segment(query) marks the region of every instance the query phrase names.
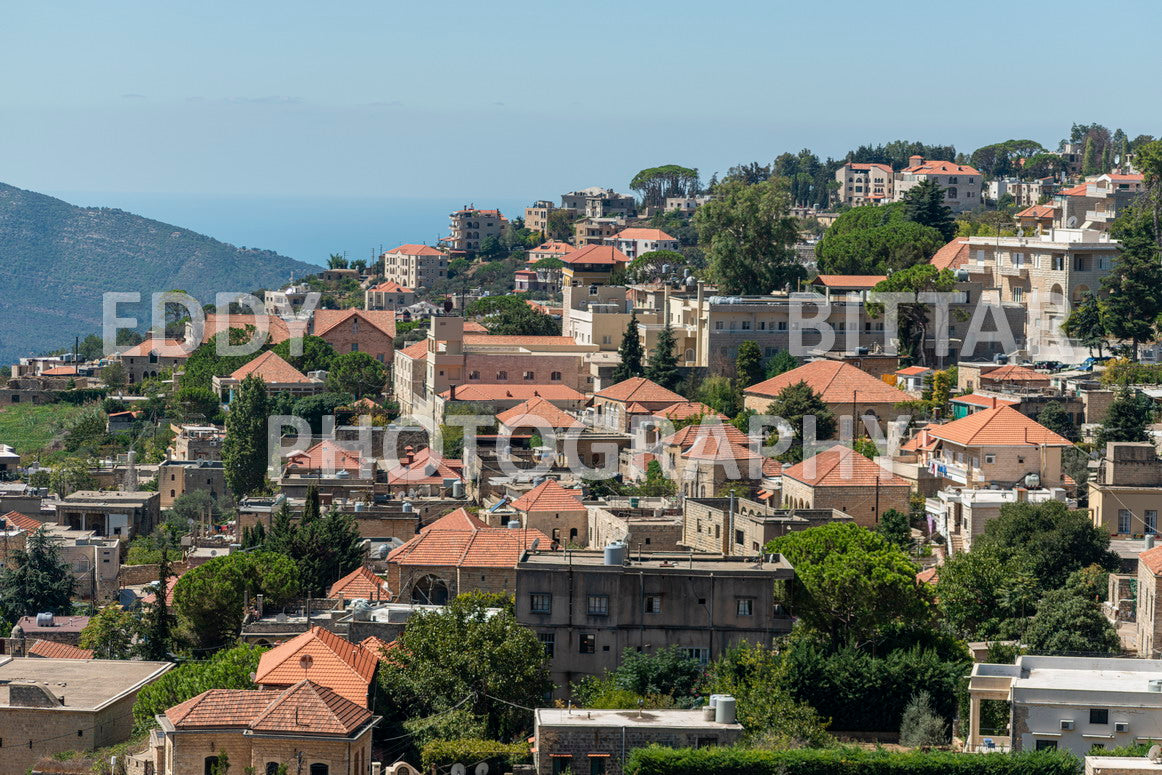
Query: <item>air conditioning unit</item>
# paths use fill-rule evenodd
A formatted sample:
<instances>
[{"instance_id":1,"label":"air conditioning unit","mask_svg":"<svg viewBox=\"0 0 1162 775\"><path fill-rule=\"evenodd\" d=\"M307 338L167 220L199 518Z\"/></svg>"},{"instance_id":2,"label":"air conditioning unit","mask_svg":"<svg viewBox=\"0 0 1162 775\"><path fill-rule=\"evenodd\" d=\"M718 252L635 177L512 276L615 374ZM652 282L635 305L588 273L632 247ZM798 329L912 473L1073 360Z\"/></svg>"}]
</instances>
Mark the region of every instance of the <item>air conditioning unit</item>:
<instances>
[{"instance_id":1,"label":"air conditioning unit","mask_svg":"<svg viewBox=\"0 0 1162 775\"><path fill-rule=\"evenodd\" d=\"M1060 730L1074 730L1074 720L1060 720Z\"/></svg>"},{"instance_id":2,"label":"air conditioning unit","mask_svg":"<svg viewBox=\"0 0 1162 775\"><path fill-rule=\"evenodd\" d=\"M1129 731L1129 723L1124 721L1114 723L1115 732L1122 733Z\"/></svg>"}]
</instances>

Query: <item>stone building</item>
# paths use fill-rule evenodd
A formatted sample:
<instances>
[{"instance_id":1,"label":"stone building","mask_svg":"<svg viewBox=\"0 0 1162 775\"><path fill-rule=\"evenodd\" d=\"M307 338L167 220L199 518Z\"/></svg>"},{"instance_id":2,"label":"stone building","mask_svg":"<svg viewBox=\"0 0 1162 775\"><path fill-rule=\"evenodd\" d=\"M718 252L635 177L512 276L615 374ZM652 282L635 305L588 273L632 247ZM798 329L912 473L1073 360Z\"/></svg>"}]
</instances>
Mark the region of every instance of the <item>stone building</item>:
<instances>
[{"instance_id":1,"label":"stone building","mask_svg":"<svg viewBox=\"0 0 1162 775\"><path fill-rule=\"evenodd\" d=\"M81 490L70 494L52 504L56 523L74 530L91 531L102 538L116 536L126 542L133 536L151 534L158 524L160 505L160 494L153 492L130 492Z\"/></svg>"},{"instance_id":2,"label":"stone building","mask_svg":"<svg viewBox=\"0 0 1162 775\"><path fill-rule=\"evenodd\" d=\"M1162 609L1158 600L1159 580L1162 575L1162 546L1143 551L1138 557L1136 618L1137 634L1137 653L1140 658L1154 659L1162 656L1162 632L1158 631L1162 623Z\"/></svg>"},{"instance_id":3,"label":"stone building","mask_svg":"<svg viewBox=\"0 0 1162 775\"><path fill-rule=\"evenodd\" d=\"M559 696L566 697L571 681L615 669L626 649L650 649L675 645L705 665L735 643L743 641L769 644L774 636L789 632L792 621L775 595L775 582L793 579L793 568L781 557L732 557L687 553L635 553L625 556L612 546L609 551L526 552L516 568L516 613L518 621L536 631L549 656L549 671Z\"/></svg>"},{"instance_id":4,"label":"stone building","mask_svg":"<svg viewBox=\"0 0 1162 775\"><path fill-rule=\"evenodd\" d=\"M228 496L222 461L194 460L170 460L162 463L158 468L158 491L160 495L160 509L170 509L177 498L184 494L197 491L208 492L215 501Z\"/></svg>"},{"instance_id":5,"label":"stone building","mask_svg":"<svg viewBox=\"0 0 1162 775\"><path fill-rule=\"evenodd\" d=\"M534 734L534 768L536 775L561 775L566 772L594 775L622 775L631 750L652 745L680 748L733 745L741 737L743 729L737 722L721 723L704 717L702 709L626 710L577 710L554 708L540 708L535 711Z\"/></svg>"},{"instance_id":6,"label":"stone building","mask_svg":"<svg viewBox=\"0 0 1162 775\"><path fill-rule=\"evenodd\" d=\"M588 510L579 497L581 491L564 488L556 479L547 479L512 502L511 507L520 516L522 527L539 531L549 536L554 546L584 547L588 545Z\"/></svg>"},{"instance_id":7,"label":"stone building","mask_svg":"<svg viewBox=\"0 0 1162 775\"><path fill-rule=\"evenodd\" d=\"M132 709L139 691L173 667L171 663L163 662L90 660L46 658L17 658L0 656L0 754L0 775L24 775L41 757L68 751L92 751L129 740L134 722Z\"/></svg>"},{"instance_id":8,"label":"stone building","mask_svg":"<svg viewBox=\"0 0 1162 775\"><path fill-rule=\"evenodd\" d=\"M846 446L838 445L782 471L782 508L836 510L849 515L862 527L876 527L884 511L893 510L906 515L910 512L911 483L870 459Z\"/></svg>"},{"instance_id":9,"label":"stone building","mask_svg":"<svg viewBox=\"0 0 1162 775\"><path fill-rule=\"evenodd\" d=\"M751 499L724 497L714 498L688 497L683 500L682 546L699 552L722 553L728 556L753 556L762 552L768 542L789 533L834 522L852 522L852 516L831 508L808 509L804 508L780 509Z\"/></svg>"},{"instance_id":10,"label":"stone building","mask_svg":"<svg viewBox=\"0 0 1162 775\"><path fill-rule=\"evenodd\" d=\"M1158 530L1158 513L1162 505L1162 459L1158 458L1154 445L1149 442L1109 442L1106 447L1096 475L1088 483L1088 509L1094 525L1112 536L1154 535Z\"/></svg>"}]
</instances>

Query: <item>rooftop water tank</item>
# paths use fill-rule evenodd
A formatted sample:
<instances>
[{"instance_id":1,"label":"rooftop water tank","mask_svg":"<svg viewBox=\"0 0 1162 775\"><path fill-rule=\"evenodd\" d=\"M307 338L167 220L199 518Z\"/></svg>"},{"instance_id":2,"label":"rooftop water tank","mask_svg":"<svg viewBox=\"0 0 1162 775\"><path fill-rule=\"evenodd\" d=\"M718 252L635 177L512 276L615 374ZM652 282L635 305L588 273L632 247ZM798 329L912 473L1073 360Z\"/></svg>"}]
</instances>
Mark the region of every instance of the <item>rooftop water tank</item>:
<instances>
[{"instance_id":1,"label":"rooftop water tank","mask_svg":"<svg viewBox=\"0 0 1162 775\"><path fill-rule=\"evenodd\" d=\"M507 528L510 529L516 530L521 528L521 522L518 520L510 520L507 524Z\"/></svg>"},{"instance_id":2,"label":"rooftop water tank","mask_svg":"<svg viewBox=\"0 0 1162 775\"><path fill-rule=\"evenodd\" d=\"M604 549L604 565L609 566L616 566L625 565L627 558L627 545L619 540L606 545Z\"/></svg>"},{"instance_id":3,"label":"rooftop water tank","mask_svg":"<svg viewBox=\"0 0 1162 775\"><path fill-rule=\"evenodd\" d=\"M51 627L55 626L54 617L53 613L49 612L44 612L36 614L36 621L37 627Z\"/></svg>"},{"instance_id":4,"label":"rooftop water tank","mask_svg":"<svg viewBox=\"0 0 1162 775\"><path fill-rule=\"evenodd\" d=\"M729 695L724 695L719 697L715 707L715 722L722 724L732 724L736 723L736 701L734 697Z\"/></svg>"}]
</instances>

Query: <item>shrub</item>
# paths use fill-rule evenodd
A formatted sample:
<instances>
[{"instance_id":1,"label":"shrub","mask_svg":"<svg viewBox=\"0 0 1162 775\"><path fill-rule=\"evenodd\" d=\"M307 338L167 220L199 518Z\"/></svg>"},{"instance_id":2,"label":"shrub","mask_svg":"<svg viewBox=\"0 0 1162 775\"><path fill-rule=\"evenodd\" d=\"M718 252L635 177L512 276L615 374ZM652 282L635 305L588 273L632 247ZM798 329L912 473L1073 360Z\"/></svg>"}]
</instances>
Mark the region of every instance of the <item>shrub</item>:
<instances>
[{"instance_id":1,"label":"shrub","mask_svg":"<svg viewBox=\"0 0 1162 775\"><path fill-rule=\"evenodd\" d=\"M922 691L913 697L905 709L901 720L900 731L900 743L906 746L915 747L943 745L948 742L948 726L943 718L934 711L929 693Z\"/></svg>"},{"instance_id":2,"label":"shrub","mask_svg":"<svg viewBox=\"0 0 1162 775\"><path fill-rule=\"evenodd\" d=\"M485 761L490 764L490 771L495 769L492 764L510 767L515 764L523 764L532 762L532 757L527 743L506 743L490 740L469 738L435 741L424 746L421 753L421 761L423 768L427 770L432 767L447 766L455 763L474 764Z\"/></svg>"}]
</instances>

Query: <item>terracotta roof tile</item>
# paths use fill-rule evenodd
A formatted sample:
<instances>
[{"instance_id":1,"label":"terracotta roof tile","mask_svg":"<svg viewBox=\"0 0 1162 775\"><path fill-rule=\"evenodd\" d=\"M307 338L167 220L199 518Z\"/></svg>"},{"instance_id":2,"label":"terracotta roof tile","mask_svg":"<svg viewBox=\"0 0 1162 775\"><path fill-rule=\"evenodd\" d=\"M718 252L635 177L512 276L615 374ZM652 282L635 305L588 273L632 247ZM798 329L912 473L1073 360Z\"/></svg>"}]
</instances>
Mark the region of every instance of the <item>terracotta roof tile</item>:
<instances>
[{"instance_id":1,"label":"terracotta roof tile","mask_svg":"<svg viewBox=\"0 0 1162 775\"><path fill-rule=\"evenodd\" d=\"M34 532L42 527L43 523L31 517L16 511L11 511L6 514L0 516L0 518L18 529L27 531Z\"/></svg>"},{"instance_id":2,"label":"terracotta roof tile","mask_svg":"<svg viewBox=\"0 0 1162 775\"><path fill-rule=\"evenodd\" d=\"M396 319L395 312L391 310L363 310L354 308L342 310L328 310L320 309L315 311L313 319L313 334L324 339L330 331L352 319L357 319L377 329L386 335L394 339L396 335Z\"/></svg>"},{"instance_id":3,"label":"terracotta roof tile","mask_svg":"<svg viewBox=\"0 0 1162 775\"><path fill-rule=\"evenodd\" d=\"M613 235L612 239L624 240L647 241L676 241L676 239L667 233L659 229L651 228L642 228L633 227L626 228Z\"/></svg>"},{"instance_id":4,"label":"terracotta roof tile","mask_svg":"<svg viewBox=\"0 0 1162 775\"><path fill-rule=\"evenodd\" d=\"M248 727L253 719L282 694L278 691L260 690L211 689L166 710L165 715L172 724L179 729Z\"/></svg>"},{"instance_id":5,"label":"terracotta roof tile","mask_svg":"<svg viewBox=\"0 0 1162 775\"><path fill-rule=\"evenodd\" d=\"M329 689L366 708L369 687L374 678L378 660L376 656L365 651L358 645L315 625L308 631L262 654L256 673L255 684L266 687L287 687L308 679Z\"/></svg>"},{"instance_id":6,"label":"terracotta roof tile","mask_svg":"<svg viewBox=\"0 0 1162 775\"><path fill-rule=\"evenodd\" d=\"M938 568L934 566L926 569L916 574L916 581L922 584L935 584L939 581L938 574Z\"/></svg>"},{"instance_id":7,"label":"terracotta roof tile","mask_svg":"<svg viewBox=\"0 0 1162 775\"><path fill-rule=\"evenodd\" d=\"M1015 364L1008 364L980 374L980 380L1007 382L1043 382L1047 383L1049 379L1048 375L1040 373L1028 368Z\"/></svg>"},{"instance_id":8,"label":"terracotta roof tile","mask_svg":"<svg viewBox=\"0 0 1162 775\"><path fill-rule=\"evenodd\" d=\"M1050 205L1033 205L1015 214L1016 218L1050 218L1055 216L1056 210Z\"/></svg>"},{"instance_id":9,"label":"terracotta roof tile","mask_svg":"<svg viewBox=\"0 0 1162 775\"><path fill-rule=\"evenodd\" d=\"M266 324L268 344L277 344L290 338L294 327L294 333L300 336L306 333L306 324L301 322L290 325L280 317L273 315L236 314L224 313L208 313L206 317L203 333L203 342L211 341L215 336L231 329L244 329L248 326L253 326L257 329L262 324Z\"/></svg>"},{"instance_id":10,"label":"terracotta roof tile","mask_svg":"<svg viewBox=\"0 0 1162 775\"><path fill-rule=\"evenodd\" d=\"M421 529L421 533L431 531L472 531L488 527L488 525L462 507L444 515Z\"/></svg>"},{"instance_id":11,"label":"terracotta roof tile","mask_svg":"<svg viewBox=\"0 0 1162 775\"><path fill-rule=\"evenodd\" d=\"M397 353L413 359L425 357L428 351L428 341L425 339L413 343L401 349L396 351Z\"/></svg>"},{"instance_id":12,"label":"terracotta roof tile","mask_svg":"<svg viewBox=\"0 0 1162 775\"><path fill-rule=\"evenodd\" d=\"M964 446L1072 446L1071 442L1009 406L1000 406L979 411L957 420L932 428L929 432L931 436Z\"/></svg>"},{"instance_id":13,"label":"terracotta roof tile","mask_svg":"<svg viewBox=\"0 0 1162 775\"><path fill-rule=\"evenodd\" d=\"M706 435L700 437L682 453L684 458L695 460L724 461L728 460L747 461L758 459L758 455L746 445L714 435Z\"/></svg>"},{"instance_id":14,"label":"terracotta roof tile","mask_svg":"<svg viewBox=\"0 0 1162 775\"><path fill-rule=\"evenodd\" d=\"M585 396L567 385L547 385L496 383L471 383L455 386L455 401L481 402L511 400L525 401L541 396L551 402L581 402ZM447 390L440 394L443 399L451 399L451 390Z\"/></svg>"},{"instance_id":15,"label":"terracotta roof tile","mask_svg":"<svg viewBox=\"0 0 1162 775\"><path fill-rule=\"evenodd\" d=\"M561 256L560 260L567 264L607 265L612 267L617 264L625 264L629 262L629 258L619 250L609 245L603 245L591 244Z\"/></svg>"},{"instance_id":16,"label":"terracotta roof tile","mask_svg":"<svg viewBox=\"0 0 1162 775\"><path fill-rule=\"evenodd\" d=\"M385 252L389 253L413 256L413 255L430 256L442 256L446 255L443 251L431 246L416 244L404 244Z\"/></svg>"},{"instance_id":17,"label":"terracotta roof tile","mask_svg":"<svg viewBox=\"0 0 1162 775\"><path fill-rule=\"evenodd\" d=\"M933 370L927 367L919 366L912 366L903 368L896 371L895 374L902 376L918 376L932 372Z\"/></svg>"},{"instance_id":18,"label":"terracotta roof tile","mask_svg":"<svg viewBox=\"0 0 1162 775\"><path fill-rule=\"evenodd\" d=\"M362 460L359 451L347 449L331 439L324 439L305 451L292 454L287 457L285 465L287 469L307 471L334 470L342 470L358 474L361 468Z\"/></svg>"},{"instance_id":19,"label":"terracotta roof tile","mask_svg":"<svg viewBox=\"0 0 1162 775\"><path fill-rule=\"evenodd\" d=\"M875 168L890 174L894 172L890 165L878 163L861 163L849 162L844 166L856 170L869 170Z\"/></svg>"},{"instance_id":20,"label":"terracotta roof tile","mask_svg":"<svg viewBox=\"0 0 1162 775\"><path fill-rule=\"evenodd\" d=\"M745 445L749 444L750 439L746 434L729 423L719 422L706 423L689 425L664 438L661 443L667 445L677 445L683 449L689 449L696 443L705 438L719 438L731 443Z\"/></svg>"},{"instance_id":21,"label":"terracotta roof tile","mask_svg":"<svg viewBox=\"0 0 1162 775\"><path fill-rule=\"evenodd\" d=\"M884 275L842 275L822 274L817 276L816 282L827 287L869 289L888 278Z\"/></svg>"},{"instance_id":22,"label":"terracotta roof tile","mask_svg":"<svg viewBox=\"0 0 1162 775\"><path fill-rule=\"evenodd\" d=\"M388 600L392 597L386 582L365 566L361 566L333 584L329 589L328 598L335 598L342 596L346 599Z\"/></svg>"},{"instance_id":23,"label":"terracotta roof tile","mask_svg":"<svg viewBox=\"0 0 1162 775\"><path fill-rule=\"evenodd\" d=\"M372 720L373 716L366 707L325 686L309 680L303 680L283 692L249 724L250 729L259 732L296 732L314 735L325 735L348 736Z\"/></svg>"},{"instance_id":24,"label":"terracotta roof tile","mask_svg":"<svg viewBox=\"0 0 1162 775\"><path fill-rule=\"evenodd\" d=\"M234 380L241 381L252 375L258 376L264 383L273 384L307 383L311 380L274 352L269 350L262 353L232 373L229 377Z\"/></svg>"},{"instance_id":25,"label":"terracotta roof tile","mask_svg":"<svg viewBox=\"0 0 1162 775\"><path fill-rule=\"evenodd\" d=\"M193 344L187 352L182 340L172 339L158 340L150 338L119 353L120 356L143 357L155 352L159 357L176 358L183 358L188 357L194 348Z\"/></svg>"},{"instance_id":26,"label":"terracotta roof tile","mask_svg":"<svg viewBox=\"0 0 1162 775\"><path fill-rule=\"evenodd\" d=\"M687 401L686 398L644 377L633 377L610 386L597 393L596 397L620 402L656 403L672 404Z\"/></svg>"},{"instance_id":27,"label":"terracotta roof tile","mask_svg":"<svg viewBox=\"0 0 1162 775\"><path fill-rule=\"evenodd\" d=\"M872 460L841 444L835 446L785 470L781 475L815 487L865 487L874 486L887 487L911 487L910 482L886 470Z\"/></svg>"},{"instance_id":28,"label":"terracotta roof tile","mask_svg":"<svg viewBox=\"0 0 1162 775\"><path fill-rule=\"evenodd\" d=\"M1068 196L1085 196L1087 192L1087 185L1085 182L1070 188L1059 191L1057 195Z\"/></svg>"},{"instance_id":29,"label":"terracotta roof tile","mask_svg":"<svg viewBox=\"0 0 1162 775\"><path fill-rule=\"evenodd\" d=\"M536 397L523 402L512 408L500 413L496 417L499 422L511 428L520 427L521 423L535 423L543 426L547 423L551 428L562 429L581 427L581 422L542 397Z\"/></svg>"},{"instance_id":30,"label":"terracotta roof tile","mask_svg":"<svg viewBox=\"0 0 1162 775\"><path fill-rule=\"evenodd\" d=\"M530 250L529 253L554 253L560 255L572 252L576 249L568 243L553 241L547 241Z\"/></svg>"},{"instance_id":31,"label":"terracotta roof tile","mask_svg":"<svg viewBox=\"0 0 1162 775\"><path fill-rule=\"evenodd\" d=\"M512 508L519 511L528 512L543 512L584 511L585 507L578 496L578 491L565 488L555 479L548 479L511 503Z\"/></svg>"},{"instance_id":32,"label":"terracotta roof tile","mask_svg":"<svg viewBox=\"0 0 1162 775\"><path fill-rule=\"evenodd\" d=\"M76 366L58 366L46 369L40 372L40 376L77 376L78 372Z\"/></svg>"},{"instance_id":33,"label":"terracotta roof tile","mask_svg":"<svg viewBox=\"0 0 1162 775\"><path fill-rule=\"evenodd\" d=\"M968 239L958 238L952 240L938 250L928 262L938 269L956 269L965 265L969 257Z\"/></svg>"},{"instance_id":34,"label":"terracotta roof tile","mask_svg":"<svg viewBox=\"0 0 1162 775\"><path fill-rule=\"evenodd\" d=\"M376 292L399 293L413 293L413 289L401 285L395 281L389 280L373 287L369 290Z\"/></svg>"},{"instance_id":35,"label":"terracotta roof tile","mask_svg":"<svg viewBox=\"0 0 1162 775\"><path fill-rule=\"evenodd\" d=\"M577 343L572 337L566 336L544 335L521 335L465 334L464 339L464 345L482 345L497 346L502 345L526 347L535 349L539 346L555 348L565 346L575 347Z\"/></svg>"},{"instance_id":36,"label":"terracotta roof tile","mask_svg":"<svg viewBox=\"0 0 1162 775\"><path fill-rule=\"evenodd\" d=\"M1139 556L1139 563L1144 565L1155 575L1162 575L1162 546L1158 546L1140 553Z\"/></svg>"},{"instance_id":37,"label":"terracotta roof tile","mask_svg":"<svg viewBox=\"0 0 1162 775\"><path fill-rule=\"evenodd\" d=\"M903 172L919 174L938 174L981 175L979 171L970 166L957 164L949 161L923 159L917 164L904 168Z\"/></svg>"},{"instance_id":38,"label":"terracotta roof tile","mask_svg":"<svg viewBox=\"0 0 1162 775\"><path fill-rule=\"evenodd\" d=\"M862 404L877 403L894 403L911 400L908 394L889 385L852 365L840 361L820 360L811 362L745 389L744 394L774 398L784 389L803 381L827 404L852 404L853 398Z\"/></svg>"},{"instance_id":39,"label":"terracotta roof tile","mask_svg":"<svg viewBox=\"0 0 1162 775\"><path fill-rule=\"evenodd\" d=\"M971 394L953 397L949 400L954 403L960 403L989 408L1004 405L1012 406L1020 403L1021 401L1002 398L995 396L986 396L973 393Z\"/></svg>"},{"instance_id":40,"label":"terracotta roof tile","mask_svg":"<svg viewBox=\"0 0 1162 775\"><path fill-rule=\"evenodd\" d=\"M672 421L681 421L696 417L714 417L725 422L728 418L702 402L692 401L682 401L674 404L663 409L652 412L655 416L663 417Z\"/></svg>"},{"instance_id":41,"label":"terracotta roof tile","mask_svg":"<svg viewBox=\"0 0 1162 775\"><path fill-rule=\"evenodd\" d=\"M32 657L56 659L93 659L93 651L62 643L37 639L27 650L27 656Z\"/></svg>"},{"instance_id":42,"label":"terracotta roof tile","mask_svg":"<svg viewBox=\"0 0 1162 775\"><path fill-rule=\"evenodd\" d=\"M499 567L514 568L520 557L535 541L539 540L541 548L548 548L551 542L547 535L536 529L515 529L487 527L474 530L431 530L421 533L391 552L388 557L388 563L404 566L480 567Z\"/></svg>"},{"instance_id":43,"label":"terracotta roof tile","mask_svg":"<svg viewBox=\"0 0 1162 775\"><path fill-rule=\"evenodd\" d=\"M442 485L444 479L462 479L461 471L452 465L453 461L446 460L438 457L434 459L431 448L427 447L414 455L410 463L406 464L402 462L387 472L387 480L389 485L402 485L435 484Z\"/></svg>"}]
</instances>

